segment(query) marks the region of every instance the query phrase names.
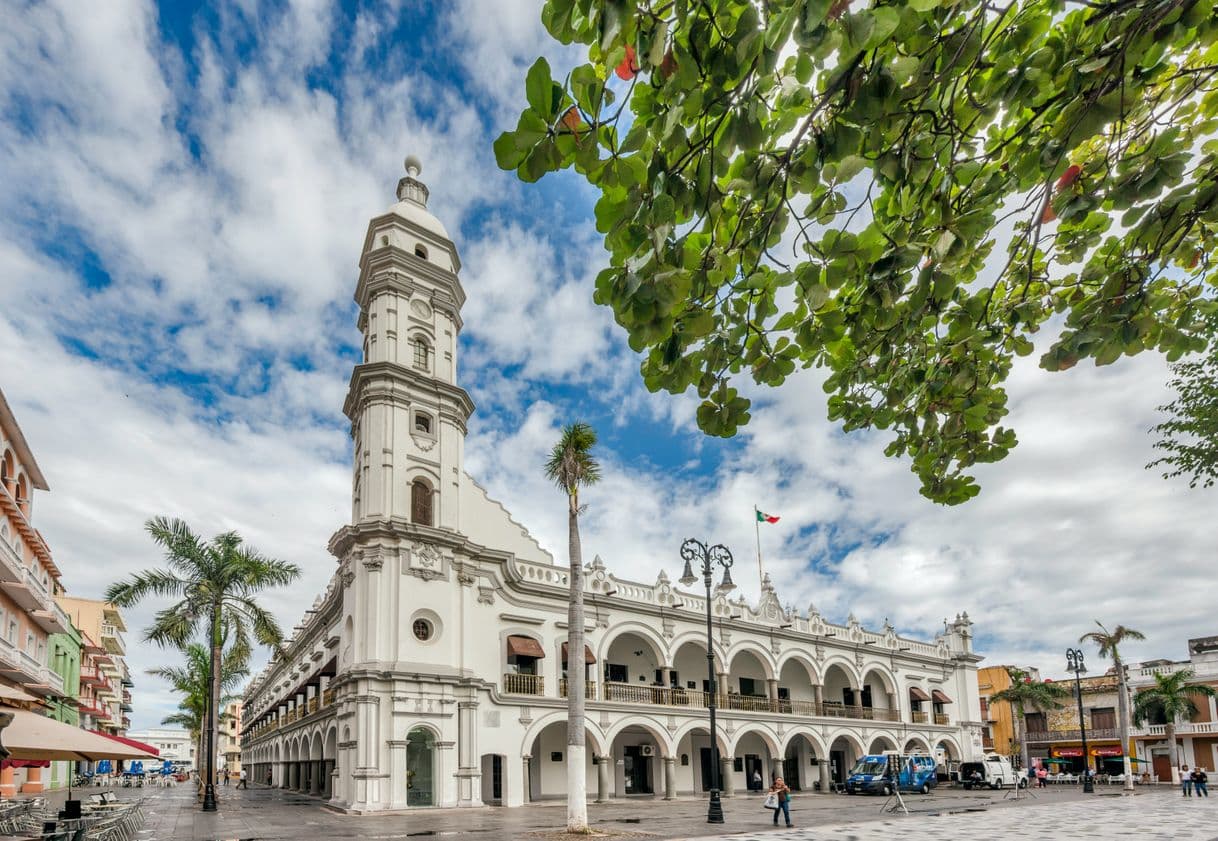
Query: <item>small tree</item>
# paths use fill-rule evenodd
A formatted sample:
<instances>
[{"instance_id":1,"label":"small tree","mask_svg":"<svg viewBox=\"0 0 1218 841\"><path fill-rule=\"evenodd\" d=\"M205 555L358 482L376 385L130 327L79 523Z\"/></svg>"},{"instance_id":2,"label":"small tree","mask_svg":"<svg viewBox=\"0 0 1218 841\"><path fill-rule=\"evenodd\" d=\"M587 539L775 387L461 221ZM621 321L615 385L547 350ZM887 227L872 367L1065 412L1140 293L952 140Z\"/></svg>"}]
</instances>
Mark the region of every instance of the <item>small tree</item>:
<instances>
[{"instance_id":1,"label":"small tree","mask_svg":"<svg viewBox=\"0 0 1218 841\"><path fill-rule=\"evenodd\" d=\"M1159 407L1159 411L1168 412L1171 418L1156 425L1151 431L1160 437L1153 446L1166 454L1148 464L1146 468L1164 467L1163 478L1189 477L1189 488L1213 486L1218 479L1218 339L1206 356L1173 365L1170 385L1178 395L1173 402Z\"/></svg>"},{"instance_id":2,"label":"small tree","mask_svg":"<svg viewBox=\"0 0 1218 841\"><path fill-rule=\"evenodd\" d=\"M301 574L297 564L266 558L247 545L236 532L226 532L207 541L195 534L183 520L160 517L148 522L145 527L155 542L164 548L168 568L141 571L107 589L106 600L122 607L131 607L151 595L179 599L171 606L157 612L144 638L161 646L185 647L200 630L207 636L211 664L206 729L204 811L215 811L215 761L224 639L232 639L230 654L243 663L251 654L254 642L273 647L282 645L283 636L275 617L256 602L256 596L267 588L288 585Z\"/></svg>"},{"instance_id":3,"label":"small tree","mask_svg":"<svg viewBox=\"0 0 1218 841\"><path fill-rule=\"evenodd\" d=\"M1132 792L1134 788L1132 769L1129 754L1129 722L1128 685L1125 665L1121 657L1118 647L1124 640L1144 640L1144 635L1140 632L1119 624L1111 633L1097 620L1096 624L1100 630L1082 635L1079 642L1091 642L1097 645L1100 657L1109 657L1113 662L1118 681L1118 710L1123 762L1124 788L1125 792Z\"/></svg>"},{"instance_id":4,"label":"small tree","mask_svg":"<svg viewBox=\"0 0 1218 841\"><path fill-rule=\"evenodd\" d=\"M1180 783L1175 733L1176 723L1181 720L1187 720L1195 713L1196 708L1192 700L1192 696L1215 697L1216 691L1206 684L1188 684L1195 674L1191 669L1184 669L1167 675L1154 674L1155 686L1140 690L1134 698L1133 719L1139 726L1159 713L1165 718L1165 735L1168 743L1172 782Z\"/></svg>"},{"instance_id":5,"label":"small tree","mask_svg":"<svg viewBox=\"0 0 1218 841\"><path fill-rule=\"evenodd\" d=\"M201 758L205 749L204 739L211 682L210 676L211 660L208 647L193 641L183 649L184 666L164 666L147 670L148 674L162 679L169 683L173 690L182 696L176 712L162 719L162 724L179 726L187 730L195 744L197 755ZM237 699L237 695L227 694L236 689L248 674L247 666L230 651L224 655L221 670L221 691L225 694L220 697L220 708ZM221 712L219 719L222 724L227 715Z\"/></svg>"},{"instance_id":6,"label":"small tree","mask_svg":"<svg viewBox=\"0 0 1218 841\"><path fill-rule=\"evenodd\" d=\"M1026 715L1029 708L1044 711L1062 708L1061 700L1069 696L1069 690L1062 685L1051 681L1039 681L1032 678L1029 672L1013 667L1007 667L1012 683L1010 687L990 696L991 701L1000 701L1010 703L1015 713L1016 741L1020 746L1024 772L1030 767L1030 757L1026 731Z\"/></svg>"},{"instance_id":7,"label":"small tree","mask_svg":"<svg viewBox=\"0 0 1218 841\"><path fill-rule=\"evenodd\" d=\"M569 562L570 566L567 661L568 728L567 735L567 832L589 833L586 798L585 743L584 617L582 549L579 530L579 517L582 511L579 501L579 489L596 483L600 478L600 466L591 453L597 439L594 429L586 423L577 422L563 428L559 442L555 445L545 466L546 476L557 484L567 497Z\"/></svg>"}]
</instances>

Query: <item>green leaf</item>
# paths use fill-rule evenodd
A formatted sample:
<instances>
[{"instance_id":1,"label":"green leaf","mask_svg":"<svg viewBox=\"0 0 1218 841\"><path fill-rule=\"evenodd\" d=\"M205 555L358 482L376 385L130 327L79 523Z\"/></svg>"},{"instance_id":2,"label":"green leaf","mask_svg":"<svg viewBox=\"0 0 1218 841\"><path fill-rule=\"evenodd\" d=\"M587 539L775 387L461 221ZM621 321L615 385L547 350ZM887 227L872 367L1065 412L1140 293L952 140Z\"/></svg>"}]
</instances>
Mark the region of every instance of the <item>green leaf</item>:
<instances>
[{"instance_id":1,"label":"green leaf","mask_svg":"<svg viewBox=\"0 0 1218 841\"><path fill-rule=\"evenodd\" d=\"M530 68L526 77L526 97L532 110L547 120L553 116L552 103L552 93L553 83L549 65L545 57L540 57Z\"/></svg>"}]
</instances>

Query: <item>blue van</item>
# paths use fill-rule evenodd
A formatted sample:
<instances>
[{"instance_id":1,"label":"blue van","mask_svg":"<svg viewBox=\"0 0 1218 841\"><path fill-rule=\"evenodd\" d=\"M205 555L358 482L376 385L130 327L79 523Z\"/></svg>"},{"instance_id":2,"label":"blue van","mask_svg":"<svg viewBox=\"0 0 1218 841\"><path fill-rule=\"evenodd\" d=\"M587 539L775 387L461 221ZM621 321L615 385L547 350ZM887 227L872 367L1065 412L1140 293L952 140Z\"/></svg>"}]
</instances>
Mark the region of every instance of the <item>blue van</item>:
<instances>
[{"instance_id":1,"label":"blue van","mask_svg":"<svg viewBox=\"0 0 1218 841\"><path fill-rule=\"evenodd\" d=\"M892 781L886 777L890 754L864 756L856 763L845 784L846 792L852 795L856 793L879 794L892 794ZM896 756L899 773L896 781L901 791L928 794L937 783L936 764L934 757L922 755Z\"/></svg>"}]
</instances>

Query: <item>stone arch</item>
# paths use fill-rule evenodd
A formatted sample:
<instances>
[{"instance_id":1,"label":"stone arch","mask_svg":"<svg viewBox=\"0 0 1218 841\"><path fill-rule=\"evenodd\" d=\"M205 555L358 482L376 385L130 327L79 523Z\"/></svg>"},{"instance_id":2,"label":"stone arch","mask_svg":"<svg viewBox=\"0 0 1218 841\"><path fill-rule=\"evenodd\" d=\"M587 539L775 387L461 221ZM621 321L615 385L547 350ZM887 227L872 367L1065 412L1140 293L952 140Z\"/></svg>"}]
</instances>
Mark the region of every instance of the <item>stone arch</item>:
<instances>
[{"instance_id":1,"label":"stone arch","mask_svg":"<svg viewBox=\"0 0 1218 841\"><path fill-rule=\"evenodd\" d=\"M906 739L904 747L904 753L921 753L929 755L932 753L929 743L923 738L919 736L911 736Z\"/></svg>"},{"instance_id":2,"label":"stone arch","mask_svg":"<svg viewBox=\"0 0 1218 841\"><path fill-rule=\"evenodd\" d=\"M840 656L830 656L824 663L822 669L823 684L828 685L831 670L837 669L846 677L849 686L856 689L861 686L861 677L853 661L839 655Z\"/></svg>"},{"instance_id":3,"label":"stone arch","mask_svg":"<svg viewBox=\"0 0 1218 841\"><path fill-rule=\"evenodd\" d=\"M566 710L554 712L533 720L526 730L522 739L520 754L522 756L530 754L533 744L539 735L549 726L557 722L565 722L567 718ZM591 720L585 720L585 727L586 738L596 755L603 755L607 753L607 746L612 741L606 739L599 726Z\"/></svg>"},{"instance_id":4,"label":"stone arch","mask_svg":"<svg viewBox=\"0 0 1218 841\"><path fill-rule=\"evenodd\" d=\"M610 746L610 751L615 740L624 731L631 728L644 730L655 739L660 752L663 757L669 757L674 755L674 748L666 727L660 722L648 716L627 716L618 721L605 733L605 743Z\"/></svg>"},{"instance_id":5,"label":"stone arch","mask_svg":"<svg viewBox=\"0 0 1218 841\"><path fill-rule=\"evenodd\" d=\"M873 737L868 749L868 754L880 754L888 751L895 752L897 749L897 743L892 737L884 734L880 734Z\"/></svg>"},{"instance_id":6,"label":"stone arch","mask_svg":"<svg viewBox=\"0 0 1218 841\"><path fill-rule=\"evenodd\" d=\"M762 667L766 679L775 679L776 673L773 654L757 641L745 639L732 646L726 657L729 673L738 657L746 653L752 655Z\"/></svg>"},{"instance_id":7,"label":"stone arch","mask_svg":"<svg viewBox=\"0 0 1218 841\"><path fill-rule=\"evenodd\" d=\"M781 747L784 756L798 738L804 737L812 744L815 755L822 760L828 756L828 747L821 736L812 728L801 725L787 730L784 735Z\"/></svg>"},{"instance_id":8,"label":"stone arch","mask_svg":"<svg viewBox=\"0 0 1218 841\"><path fill-rule=\"evenodd\" d=\"M861 739L857 734L850 730L843 729L841 730L831 731L829 735L832 737L829 742L829 749L832 750L833 743L840 739L847 741L854 749L857 756L865 755L866 751L865 747Z\"/></svg>"},{"instance_id":9,"label":"stone arch","mask_svg":"<svg viewBox=\"0 0 1218 841\"><path fill-rule=\"evenodd\" d=\"M628 633L640 637L651 646L660 667L669 667L671 663L668 647L662 637L651 627L641 622L633 621L628 621L611 626L603 635L597 651L598 662L606 662L611 647L616 640Z\"/></svg>"},{"instance_id":10,"label":"stone arch","mask_svg":"<svg viewBox=\"0 0 1218 841\"><path fill-rule=\"evenodd\" d=\"M674 661L683 646L694 644L703 651L702 656L705 660L706 642L706 636L705 631L690 631L676 635L668 644L668 648ZM719 640L713 640L711 649L717 673L724 672L724 650Z\"/></svg>"},{"instance_id":11,"label":"stone arch","mask_svg":"<svg viewBox=\"0 0 1218 841\"><path fill-rule=\"evenodd\" d=\"M875 674L879 676L885 691L892 694L897 695L900 683L887 666L879 663L865 663L861 673L860 686L866 683L867 679L870 675Z\"/></svg>"},{"instance_id":12,"label":"stone arch","mask_svg":"<svg viewBox=\"0 0 1218 841\"><path fill-rule=\"evenodd\" d=\"M6 448L0 461L0 478L6 485L14 479L15 473L15 460L12 451Z\"/></svg>"},{"instance_id":13,"label":"stone arch","mask_svg":"<svg viewBox=\"0 0 1218 841\"><path fill-rule=\"evenodd\" d=\"M771 759L780 757L779 746L779 737L765 725L753 722L737 729L731 736L729 755L734 756L742 740L747 736L751 734L759 736L769 751Z\"/></svg>"},{"instance_id":14,"label":"stone arch","mask_svg":"<svg viewBox=\"0 0 1218 841\"><path fill-rule=\"evenodd\" d=\"M941 748L947 747L944 759L948 761L962 761L964 757L962 752L960 746L952 736L943 735L938 737L935 746L936 752Z\"/></svg>"},{"instance_id":15,"label":"stone arch","mask_svg":"<svg viewBox=\"0 0 1218 841\"><path fill-rule=\"evenodd\" d=\"M820 669L813 660L806 652L792 648L779 657L776 666L776 674L781 675L788 665L796 664L804 670L811 684L816 685L822 683Z\"/></svg>"},{"instance_id":16,"label":"stone arch","mask_svg":"<svg viewBox=\"0 0 1218 841\"><path fill-rule=\"evenodd\" d=\"M709 733L709 723L705 720L693 720L682 725L673 733L673 744L679 747L684 738L696 732ZM717 740L719 751L722 756L729 756L728 741L721 726L717 726Z\"/></svg>"},{"instance_id":17,"label":"stone arch","mask_svg":"<svg viewBox=\"0 0 1218 841\"><path fill-rule=\"evenodd\" d=\"M19 504L28 505L29 499L29 487L27 478L24 472L19 472L17 476L16 485L16 499Z\"/></svg>"},{"instance_id":18,"label":"stone arch","mask_svg":"<svg viewBox=\"0 0 1218 841\"><path fill-rule=\"evenodd\" d=\"M310 754L308 758L311 760L320 760L324 757L323 750L323 743L320 731L313 731L310 743Z\"/></svg>"}]
</instances>

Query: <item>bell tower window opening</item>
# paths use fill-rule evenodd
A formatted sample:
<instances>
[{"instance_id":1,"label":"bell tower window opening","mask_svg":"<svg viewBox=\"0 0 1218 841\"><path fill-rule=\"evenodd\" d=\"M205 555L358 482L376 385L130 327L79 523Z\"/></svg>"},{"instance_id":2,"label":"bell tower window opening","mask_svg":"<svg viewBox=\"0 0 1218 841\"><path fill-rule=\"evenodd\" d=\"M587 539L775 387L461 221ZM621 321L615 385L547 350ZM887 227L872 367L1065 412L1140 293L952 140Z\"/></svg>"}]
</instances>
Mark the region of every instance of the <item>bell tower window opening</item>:
<instances>
[{"instance_id":1,"label":"bell tower window opening","mask_svg":"<svg viewBox=\"0 0 1218 841\"><path fill-rule=\"evenodd\" d=\"M422 412L417 412L414 417L414 431L426 435L432 435L432 420L430 415Z\"/></svg>"},{"instance_id":2,"label":"bell tower window opening","mask_svg":"<svg viewBox=\"0 0 1218 841\"><path fill-rule=\"evenodd\" d=\"M426 261L427 257L427 251L425 247L420 244L416 244L414 250L415 256Z\"/></svg>"},{"instance_id":3,"label":"bell tower window opening","mask_svg":"<svg viewBox=\"0 0 1218 841\"><path fill-rule=\"evenodd\" d=\"M415 368L425 371L430 370L430 363L431 349L426 339L422 337L415 337L413 341L413 363Z\"/></svg>"},{"instance_id":4,"label":"bell tower window opening","mask_svg":"<svg viewBox=\"0 0 1218 841\"><path fill-rule=\"evenodd\" d=\"M411 522L429 526L433 526L433 499L431 489L427 482L421 479L416 479L411 484Z\"/></svg>"}]
</instances>

